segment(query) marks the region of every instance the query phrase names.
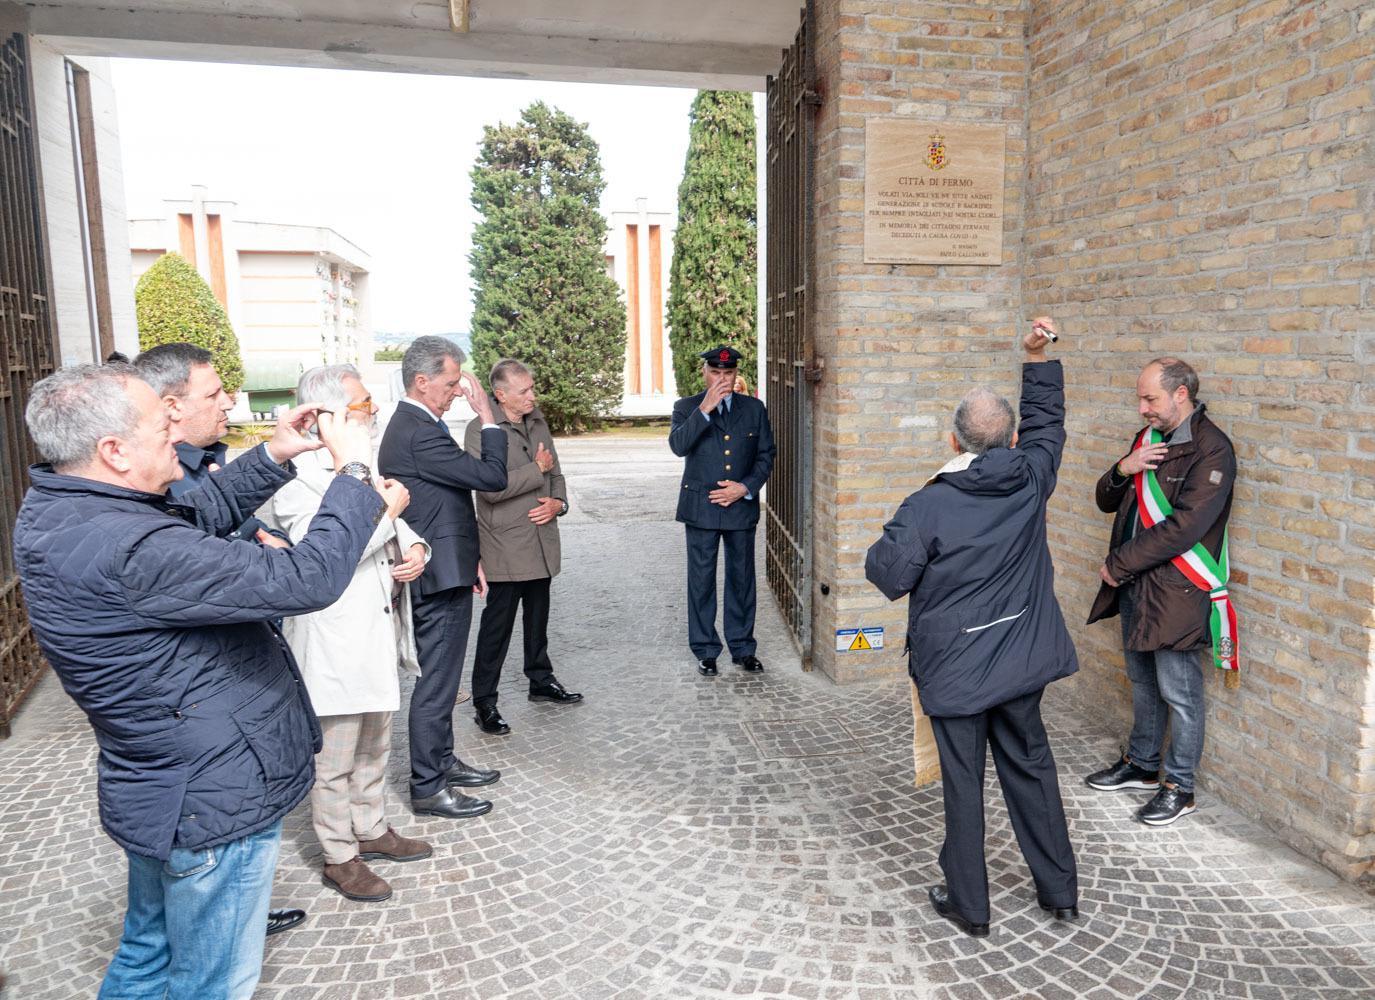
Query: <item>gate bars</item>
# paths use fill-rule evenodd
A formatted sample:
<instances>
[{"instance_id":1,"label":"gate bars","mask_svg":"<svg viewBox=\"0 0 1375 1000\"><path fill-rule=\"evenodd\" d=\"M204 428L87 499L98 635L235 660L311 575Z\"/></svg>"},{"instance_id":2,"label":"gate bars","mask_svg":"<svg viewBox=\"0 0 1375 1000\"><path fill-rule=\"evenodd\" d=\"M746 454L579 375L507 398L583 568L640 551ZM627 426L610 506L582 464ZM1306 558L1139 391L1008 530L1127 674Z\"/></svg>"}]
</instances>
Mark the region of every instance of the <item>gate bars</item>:
<instances>
[{"instance_id":1,"label":"gate bars","mask_svg":"<svg viewBox=\"0 0 1375 1000\"><path fill-rule=\"evenodd\" d=\"M48 296L47 256L44 248L36 143L25 36L13 33L0 44L0 493L0 669L0 738L7 737L15 710L38 679L45 665L31 631L12 554L12 536L19 505L28 484L27 467L40 459L24 425L24 412L33 384L54 371L57 352Z\"/></svg>"},{"instance_id":2,"label":"gate bars","mask_svg":"<svg viewBox=\"0 0 1375 1000\"><path fill-rule=\"evenodd\" d=\"M810 38L813 0L808 0L793 46L785 53L779 73L767 80L767 180L766 371L770 417L778 449L776 462L765 496L767 580L799 649L804 671L812 668L811 580L812 572L812 437L810 381L814 379L812 321L809 293L813 272L813 193L815 74Z\"/></svg>"}]
</instances>

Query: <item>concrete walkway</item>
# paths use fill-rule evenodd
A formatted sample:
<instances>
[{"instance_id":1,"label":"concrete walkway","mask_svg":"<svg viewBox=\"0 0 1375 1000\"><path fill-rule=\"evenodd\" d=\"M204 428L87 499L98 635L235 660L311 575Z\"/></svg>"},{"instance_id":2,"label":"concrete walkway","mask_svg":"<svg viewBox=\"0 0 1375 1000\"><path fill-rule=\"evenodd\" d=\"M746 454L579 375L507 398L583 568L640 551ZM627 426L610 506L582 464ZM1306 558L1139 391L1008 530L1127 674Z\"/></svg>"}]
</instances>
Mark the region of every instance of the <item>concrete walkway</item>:
<instances>
[{"instance_id":1,"label":"concrete walkway","mask_svg":"<svg viewBox=\"0 0 1375 1000\"><path fill-rule=\"evenodd\" d=\"M1375 902L1213 800L1173 827L1153 831L1129 819L1139 795L1091 793L1079 779L1116 753L1116 738L1051 694L1046 708L1080 866L1084 917L1078 925L1056 924L1038 910L991 772L988 847L994 918L992 937L973 941L929 913L924 888L939 879L936 857L943 831L939 788L912 788L909 697L901 680L840 688L803 672L762 581L759 632L766 673L751 678L726 665L716 681L699 679L686 646L682 531L671 521L678 466L661 440L594 438L560 443L574 508L564 523L565 571L555 582L551 649L561 678L588 699L572 709L527 702L517 656L507 663L500 707L515 731L506 739L482 736L461 704L455 724L464 758L503 770L491 815L470 822L419 821L397 804L392 817L403 832L435 842L435 858L411 865L377 865L396 891L385 905L352 904L320 885L318 848L302 807L288 819L274 901L309 908L308 923L269 942L260 998L685 998L689 997L910 998L1354 998L1375 996ZM119 934L124 898L123 854L99 831L95 813L95 747L87 724L51 676L39 688L0 751L0 965L12 979L6 1000L63 1000L94 995ZM405 793L405 733L399 724L390 783L400 802Z\"/></svg>"}]
</instances>

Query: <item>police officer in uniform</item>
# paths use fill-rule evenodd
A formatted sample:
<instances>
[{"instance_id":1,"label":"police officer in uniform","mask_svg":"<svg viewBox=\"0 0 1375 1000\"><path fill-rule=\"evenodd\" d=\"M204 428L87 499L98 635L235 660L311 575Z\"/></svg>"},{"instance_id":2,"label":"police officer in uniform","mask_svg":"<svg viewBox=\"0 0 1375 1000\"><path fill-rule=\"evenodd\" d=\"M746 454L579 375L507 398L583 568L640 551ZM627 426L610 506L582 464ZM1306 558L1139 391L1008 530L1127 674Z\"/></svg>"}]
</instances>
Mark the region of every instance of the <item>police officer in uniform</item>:
<instances>
[{"instance_id":1,"label":"police officer in uniform","mask_svg":"<svg viewBox=\"0 0 1375 1000\"><path fill-rule=\"evenodd\" d=\"M676 518L685 525L687 543L689 642L701 674L712 678L718 674L716 659L723 647L716 629L716 572L718 548L725 546L724 638L734 663L751 672L762 671L753 634L756 602L754 539L760 512L759 494L771 471L776 452L766 408L760 400L732 391L741 354L727 345L702 353L705 392L676 401L668 443L674 454L686 459Z\"/></svg>"}]
</instances>

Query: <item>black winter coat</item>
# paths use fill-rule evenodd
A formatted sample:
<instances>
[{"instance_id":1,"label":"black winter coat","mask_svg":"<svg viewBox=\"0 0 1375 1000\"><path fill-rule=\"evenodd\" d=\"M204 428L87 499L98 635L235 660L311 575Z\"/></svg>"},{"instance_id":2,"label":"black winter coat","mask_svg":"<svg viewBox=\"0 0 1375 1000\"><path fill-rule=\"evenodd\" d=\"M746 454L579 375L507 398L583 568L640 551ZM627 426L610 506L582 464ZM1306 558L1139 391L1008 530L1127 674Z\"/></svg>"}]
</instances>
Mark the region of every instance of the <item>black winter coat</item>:
<instances>
[{"instance_id":1,"label":"black winter coat","mask_svg":"<svg viewBox=\"0 0 1375 1000\"><path fill-rule=\"evenodd\" d=\"M15 527L14 552L35 637L64 687L90 719L99 746L98 799L102 825L112 838L131 853L166 860L173 848L204 849L248 836L279 820L310 792L321 734L292 655L270 619L314 612L334 602L346 588L384 507L378 492L351 477L337 477L303 541L291 549L217 537L231 532L293 475L256 449L215 473L182 504L154 495L53 472L50 466L35 466Z\"/></svg>"},{"instance_id":2,"label":"black winter coat","mask_svg":"<svg viewBox=\"0 0 1375 1000\"><path fill-rule=\"evenodd\" d=\"M892 601L909 595L909 667L926 715L944 717L974 715L1016 697L1035 691L1078 670L1077 657L1054 593L1054 573L1046 536L1046 505L1054 489L1065 438L1063 376L1059 361L1024 364L1018 446L994 449L974 459L966 470L942 474L906 500L866 555L866 577Z\"/></svg>"}]
</instances>

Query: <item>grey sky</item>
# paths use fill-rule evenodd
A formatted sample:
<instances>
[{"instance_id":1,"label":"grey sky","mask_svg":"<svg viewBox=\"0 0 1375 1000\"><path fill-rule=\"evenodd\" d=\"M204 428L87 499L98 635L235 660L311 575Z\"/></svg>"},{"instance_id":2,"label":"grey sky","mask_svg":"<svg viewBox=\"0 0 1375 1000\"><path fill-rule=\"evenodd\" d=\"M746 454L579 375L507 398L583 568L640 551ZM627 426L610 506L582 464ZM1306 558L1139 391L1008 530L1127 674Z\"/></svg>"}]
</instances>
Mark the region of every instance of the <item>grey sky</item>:
<instances>
[{"instance_id":1,"label":"grey sky","mask_svg":"<svg viewBox=\"0 0 1375 1000\"><path fill-rule=\"evenodd\" d=\"M163 198L188 198L191 184L205 184L211 199L236 201L239 219L329 226L373 256L373 326L380 331L412 330L420 333L467 329L472 304L467 258L475 215L469 201L469 175L484 124L515 120L523 107L540 98L587 123L600 145L607 183L603 211L633 209L636 197L648 197L650 210L674 210L687 141L690 90L132 60L113 60L129 217L161 216Z\"/></svg>"}]
</instances>

